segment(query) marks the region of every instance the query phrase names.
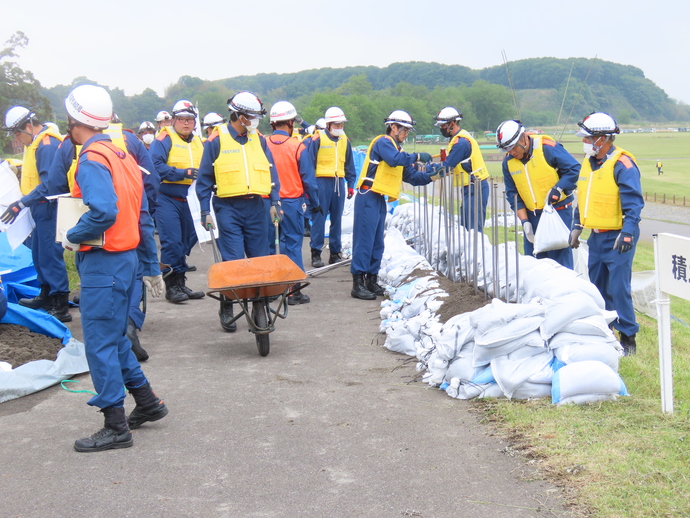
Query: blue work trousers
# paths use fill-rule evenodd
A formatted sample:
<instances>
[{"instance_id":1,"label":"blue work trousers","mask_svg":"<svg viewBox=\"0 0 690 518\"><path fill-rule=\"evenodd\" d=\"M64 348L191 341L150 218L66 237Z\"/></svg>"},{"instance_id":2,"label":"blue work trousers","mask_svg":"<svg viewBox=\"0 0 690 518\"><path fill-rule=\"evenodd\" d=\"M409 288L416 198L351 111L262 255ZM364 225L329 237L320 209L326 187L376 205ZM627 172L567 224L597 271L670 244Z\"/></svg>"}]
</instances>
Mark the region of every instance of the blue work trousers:
<instances>
[{"instance_id":1,"label":"blue work trousers","mask_svg":"<svg viewBox=\"0 0 690 518\"><path fill-rule=\"evenodd\" d=\"M569 246L564 248L540 253L535 256L538 259L549 258L554 260L563 266L572 269L574 268L572 250ZM559 207L556 211L569 230L572 228L573 213L572 204L568 204L567 206ZM532 225L535 232L536 232L542 212L541 209L535 212L527 210L528 219ZM524 249L524 255L533 255L534 245L528 241L526 237L523 237Z\"/></svg>"},{"instance_id":2,"label":"blue work trousers","mask_svg":"<svg viewBox=\"0 0 690 518\"><path fill-rule=\"evenodd\" d=\"M81 283L80 308L85 350L91 376L97 394L86 403L101 408L122 407L125 399L124 387L136 388L148 382L131 349L131 343L126 336L129 306L136 275L138 261L136 250L114 253L99 249L94 250L76 253L76 261Z\"/></svg>"},{"instance_id":3,"label":"blue work trousers","mask_svg":"<svg viewBox=\"0 0 690 518\"><path fill-rule=\"evenodd\" d=\"M468 230L475 230L475 214L478 212L477 230L481 232L483 228L486 217L486 213L490 189L489 183L486 179L476 183L472 182L463 188L463 226ZM478 207L474 205L478 203Z\"/></svg>"},{"instance_id":4,"label":"blue work trousers","mask_svg":"<svg viewBox=\"0 0 690 518\"><path fill-rule=\"evenodd\" d=\"M304 216L303 205L304 199L301 197L292 199L284 198L281 199L283 218L279 226L279 235L280 253L286 255L304 271L302 252L302 246L304 238ZM276 254L275 237L275 228L268 214L268 239L270 254ZM264 199L267 213L270 209L270 199Z\"/></svg>"},{"instance_id":5,"label":"blue work trousers","mask_svg":"<svg viewBox=\"0 0 690 518\"><path fill-rule=\"evenodd\" d=\"M223 261L264 256L269 255L267 224L268 217L266 213L267 209L261 196L242 196L223 198L215 196L212 200L218 227L219 237L217 242Z\"/></svg>"},{"instance_id":6,"label":"blue work trousers","mask_svg":"<svg viewBox=\"0 0 690 518\"><path fill-rule=\"evenodd\" d=\"M354 207L353 236L353 249L351 267L351 274L362 274L366 273L378 275L384 248L384 234L387 211L387 206L384 196L369 190L364 193L358 193L355 198Z\"/></svg>"},{"instance_id":7,"label":"blue work trousers","mask_svg":"<svg viewBox=\"0 0 690 518\"><path fill-rule=\"evenodd\" d=\"M631 250L622 254L612 248L619 233L617 230L597 233L592 232L588 239L589 255L588 265L590 281L596 285L605 301L607 310L615 310L618 314L618 319L613 322L613 327L629 336L636 334L639 330L639 326L636 322L633 305L631 287L632 265L637 242L639 238L639 228L634 235L634 244Z\"/></svg>"},{"instance_id":8,"label":"blue work trousers","mask_svg":"<svg viewBox=\"0 0 690 518\"><path fill-rule=\"evenodd\" d=\"M31 244L32 256L39 283L49 286L49 295L54 295L58 293L69 293L69 283L65 264L63 256L64 250L61 244L56 242L56 223L57 207L51 202L42 202L31 207L31 214L36 224L31 236Z\"/></svg>"},{"instance_id":9,"label":"blue work trousers","mask_svg":"<svg viewBox=\"0 0 690 518\"><path fill-rule=\"evenodd\" d=\"M176 272L187 272L186 256L190 249L189 245L195 234L194 222L186 199L180 199L159 193L155 215L161 247L160 259L161 263L168 265Z\"/></svg>"},{"instance_id":10,"label":"blue work trousers","mask_svg":"<svg viewBox=\"0 0 690 518\"><path fill-rule=\"evenodd\" d=\"M316 177L319 196L319 202L324 214L316 213L312 215L312 224L310 245L312 249L321 251L324 245L325 229L325 222L326 216L330 216L329 244L330 253L335 254L340 253L342 249L341 238L341 228L342 216L347 192L344 178L328 177Z\"/></svg>"}]
</instances>

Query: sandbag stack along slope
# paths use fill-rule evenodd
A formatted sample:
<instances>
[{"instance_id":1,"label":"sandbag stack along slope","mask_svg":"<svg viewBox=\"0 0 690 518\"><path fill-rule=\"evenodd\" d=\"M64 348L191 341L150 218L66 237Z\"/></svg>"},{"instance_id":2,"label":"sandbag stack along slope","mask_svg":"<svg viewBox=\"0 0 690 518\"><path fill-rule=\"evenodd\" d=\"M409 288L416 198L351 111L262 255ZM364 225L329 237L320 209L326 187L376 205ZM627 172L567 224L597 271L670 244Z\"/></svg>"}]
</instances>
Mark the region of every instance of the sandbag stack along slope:
<instances>
[{"instance_id":1,"label":"sandbag stack along slope","mask_svg":"<svg viewBox=\"0 0 690 518\"><path fill-rule=\"evenodd\" d=\"M554 404L579 403L616 399L620 395L628 395L625 385L617 374L622 348L608 325L618 315L612 311L606 311L604 301L596 287L577 273L551 260L519 256L520 280L519 289L515 283L515 275L508 277L509 304L495 297L490 304L474 311L457 315L441 325L437 312L448 294L439 287L438 274L427 260L406 244L405 237L413 234L412 204L399 205L388 221L383 259L378 279L385 284L388 297L382 302L380 331L386 334L385 345L388 349L418 358L417 370L423 373L423 381L434 387L439 387L453 398L500 397L523 399L551 396ZM491 253L505 258L504 244L494 248L484 236L466 232L467 241L481 240L489 257L483 264L492 266ZM434 250L434 258L448 257L444 238L440 236ZM491 295L493 286L488 282L481 287ZM503 294L506 287L504 281L498 292ZM504 271L498 278L507 278Z\"/></svg>"}]
</instances>

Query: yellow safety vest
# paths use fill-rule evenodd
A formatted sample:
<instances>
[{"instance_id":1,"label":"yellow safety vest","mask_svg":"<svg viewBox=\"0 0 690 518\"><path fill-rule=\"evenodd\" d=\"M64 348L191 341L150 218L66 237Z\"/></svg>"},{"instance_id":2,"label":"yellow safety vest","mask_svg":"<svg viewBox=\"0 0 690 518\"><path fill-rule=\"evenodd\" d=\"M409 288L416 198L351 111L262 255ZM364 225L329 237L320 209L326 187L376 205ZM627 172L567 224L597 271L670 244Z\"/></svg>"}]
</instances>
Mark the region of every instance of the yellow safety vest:
<instances>
[{"instance_id":1,"label":"yellow safety vest","mask_svg":"<svg viewBox=\"0 0 690 518\"><path fill-rule=\"evenodd\" d=\"M67 178L69 187L71 193L75 182L75 177L77 166L79 162L79 156L81 152L82 145L76 145L76 158L72 160L71 165L67 173Z\"/></svg>"},{"instance_id":2,"label":"yellow safety vest","mask_svg":"<svg viewBox=\"0 0 690 518\"><path fill-rule=\"evenodd\" d=\"M37 186L41 183L36 160L36 152L39 145L44 139L48 144L50 136L62 141L64 137L60 133L50 126L48 126L35 136L32 142L29 146L25 147L24 152L20 188L22 195L27 195Z\"/></svg>"},{"instance_id":3,"label":"yellow safety vest","mask_svg":"<svg viewBox=\"0 0 690 518\"><path fill-rule=\"evenodd\" d=\"M620 198L619 188L615 181L614 170L616 164L623 155L627 156L635 163L635 157L630 153L617 147L598 170L592 171L590 160L586 157L582 165L577 187L578 191L578 202L581 224L586 228L606 230L620 230L623 225L623 216Z\"/></svg>"},{"instance_id":4,"label":"yellow safety vest","mask_svg":"<svg viewBox=\"0 0 690 518\"><path fill-rule=\"evenodd\" d=\"M345 177L345 165L348 139L344 133L334 142L327 136L324 130L319 137L319 148L317 156L316 167L315 173L316 177Z\"/></svg>"},{"instance_id":5,"label":"yellow safety vest","mask_svg":"<svg viewBox=\"0 0 690 518\"><path fill-rule=\"evenodd\" d=\"M532 137L533 145L532 156L526 165L519 160L512 157L507 163L510 174L521 198L526 208L531 211L543 209L547 194L556 184L559 180L557 170L549 165L544 156L543 147L543 139L554 140L545 135L538 137ZM565 198L563 193L561 200Z\"/></svg>"},{"instance_id":6,"label":"yellow safety vest","mask_svg":"<svg viewBox=\"0 0 690 518\"><path fill-rule=\"evenodd\" d=\"M123 133L123 125L120 123L111 123L104 131L103 129L103 134L109 135L114 145L123 151L127 152L126 145Z\"/></svg>"},{"instance_id":7,"label":"yellow safety vest","mask_svg":"<svg viewBox=\"0 0 690 518\"><path fill-rule=\"evenodd\" d=\"M200 164L203 153L203 144L199 136L195 135L190 142L185 142L171 126L162 127L161 135L165 133L171 138L172 145L168 155L167 164L172 167L180 169L194 168L198 169ZM184 179L179 181L174 181L162 180L163 183L182 184L191 185L192 179Z\"/></svg>"},{"instance_id":8,"label":"yellow safety vest","mask_svg":"<svg viewBox=\"0 0 690 518\"><path fill-rule=\"evenodd\" d=\"M403 172L404 167L400 166L392 167L382 160L377 165L376 171L371 190L377 193L388 196L390 201L394 201L398 199L402 182ZM367 151L358 183L357 184L358 190L365 179L371 161L370 158L371 151L376 142L382 138L388 138L394 145L396 149L400 149L394 139L387 135L380 135L373 140L370 144Z\"/></svg>"},{"instance_id":9,"label":"yellow safety vest","mask_svg":"<svg viewBox=\"0 0 690 518\"><path fill-rule=\"evenodd\" d=\"M475 139L464 129L452 137L447 147L447 154L450 154L453 147L460 138L465 138L470 142L471 148L471 154L469 159L473 168L471 173L467 173L462 166L462 162L457 164L453 171L455 175L454 180L454 185L463 187L469 185L469 174L471 174L481 180L489 178L489 173L484 161L480 148Z\"/></svg>"},{"instance_id":10,"label":"yellow safety vest","mask_svg":"<svg viewBox=\"0 0 690 518\"><path fill-rule=\"evenodd\" d=\"M229 197L255 194L264 196L270 194L272 186L270 168L270 164L262 147L258 133L247 133L247 142L243 145L239 143L230 135L227 125L217 126L219 134L220 148L218 156L214 163L214 167L217 189L217 197Z\"/></svg>"}]
</instances>

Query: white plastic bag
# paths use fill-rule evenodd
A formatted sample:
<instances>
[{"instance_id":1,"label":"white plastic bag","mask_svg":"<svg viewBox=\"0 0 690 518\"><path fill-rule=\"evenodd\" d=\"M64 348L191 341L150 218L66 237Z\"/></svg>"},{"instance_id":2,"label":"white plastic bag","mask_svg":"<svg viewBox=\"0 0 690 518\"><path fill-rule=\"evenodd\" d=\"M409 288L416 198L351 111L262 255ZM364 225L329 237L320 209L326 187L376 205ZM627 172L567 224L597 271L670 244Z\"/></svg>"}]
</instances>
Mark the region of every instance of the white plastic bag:
<instances>
[{"instance_id":1,"label":"white plastic bag","mask_svg":"<svg viewBox=\"0 0 690 518\"><path fill-rule=\"evenodd\" d=\"M565 248L569 246L569 241L570 231L551 204L547 203L544 208L535 232L533 255L543 252Z\"/></svg>"}]
</instances>

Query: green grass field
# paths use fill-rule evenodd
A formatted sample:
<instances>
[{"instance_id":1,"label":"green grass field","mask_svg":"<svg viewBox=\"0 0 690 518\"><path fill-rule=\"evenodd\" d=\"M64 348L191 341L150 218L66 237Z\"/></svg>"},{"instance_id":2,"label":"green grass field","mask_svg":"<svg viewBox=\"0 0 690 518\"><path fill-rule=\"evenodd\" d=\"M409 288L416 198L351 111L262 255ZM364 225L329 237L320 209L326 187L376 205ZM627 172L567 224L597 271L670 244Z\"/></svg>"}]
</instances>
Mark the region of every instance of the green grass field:
<instances>
[{"instance_id":1,"label":"green grass field","mask_svg":"<svg viewBox=\"0 0 690 518\"><path fill-rule=\"evenodd\" d=\"M667 203L671 203L674 195L676 199L676 204L682 204L682 198L686 196L686 205L690 207L690 132L660 132L656 133L629 133L618 135L616 143L631 153L636 157L641 174L643 191L647 193L648 201L653 201L653 193L657 193L657 201L661 203L664 193L667 198ZM575 154L582 155L582 141L572 134L566 134L561 142L568 151ZM438 154L444 145L439 144L429 145L414 145L408 144L404 148L410 152L428 152L432 154ZM486 163L492 177L502 178L501 163L491 161ZM664 174L659 177L655 166L657 158L662 160ZM483 150L484 154L499 154L488 150Z\"/></svg>"}]
</instances>

